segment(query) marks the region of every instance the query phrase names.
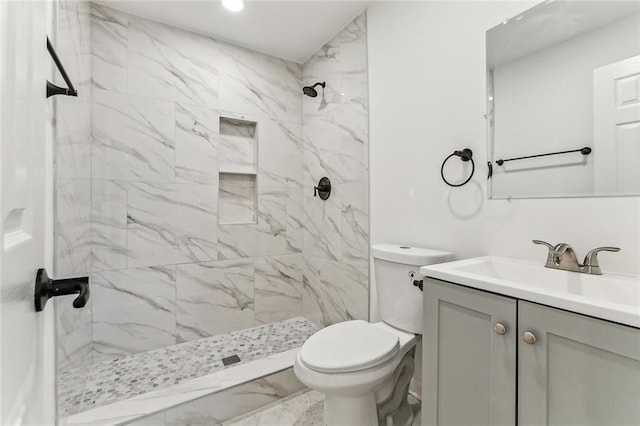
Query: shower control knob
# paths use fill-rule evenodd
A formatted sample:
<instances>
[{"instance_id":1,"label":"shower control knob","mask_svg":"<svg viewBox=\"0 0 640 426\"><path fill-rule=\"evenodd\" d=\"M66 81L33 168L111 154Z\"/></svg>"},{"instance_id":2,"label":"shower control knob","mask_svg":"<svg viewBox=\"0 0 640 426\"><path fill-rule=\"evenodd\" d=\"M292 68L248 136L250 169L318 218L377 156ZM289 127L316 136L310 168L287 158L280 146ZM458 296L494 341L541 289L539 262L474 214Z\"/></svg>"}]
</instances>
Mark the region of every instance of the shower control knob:
<instances>
[{"instance_id":1,"label":"shower control knob","mask_svg":"<svg viewBox=\"0 0 640 426\"><path fill-rule=\"evenodd\" d=\"M535 335L531 332L529 331L525 331L522 335L523 340L527 343L530 344L534 344L536 341L537 340Z\"/></svg>"},{"instance_id":2,"label":"shower control knob","mask_svg":"<svg viewBox=\"0 0 640 426\"><path fill-rule=\"evenodd\" d=\"M497 334L502 335L504 335L506 332L507 331L505 326L504 325L500 323L496 323L494 326L494 330Z\"/></svg>"},{"instance_id":3,"label":"shower control knob","mask_svg":"<svg viewBox=\"0 0 640 426\"><path fill-rule=\"evenodd\" d=\"M331 183L328 177L322 177L319 181L318 185L314 187L314 197L319 196L319 198L323 200L327 200L331 193Z\"/></svg>"}]
</instances>

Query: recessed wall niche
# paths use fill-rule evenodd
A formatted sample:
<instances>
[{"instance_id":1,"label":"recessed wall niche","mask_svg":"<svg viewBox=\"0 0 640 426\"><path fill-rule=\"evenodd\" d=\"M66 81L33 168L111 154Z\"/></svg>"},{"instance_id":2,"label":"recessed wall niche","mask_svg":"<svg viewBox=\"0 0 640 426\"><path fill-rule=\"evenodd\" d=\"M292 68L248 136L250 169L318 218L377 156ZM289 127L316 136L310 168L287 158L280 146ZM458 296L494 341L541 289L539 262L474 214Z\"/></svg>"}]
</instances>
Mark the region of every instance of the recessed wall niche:
<instances>
[{"instance_id":1,"label":"recessed wall niche","mask_svg":"<svg viewBox=\"0 0 640 426\"><path fill-rule=\"evenodd\" d=\"M256 122L220 116L220 141L219 158L220 162L219 181L219 224L249 224L257 222L257 155L258 135Z\"/></svg>"}]
</instances>

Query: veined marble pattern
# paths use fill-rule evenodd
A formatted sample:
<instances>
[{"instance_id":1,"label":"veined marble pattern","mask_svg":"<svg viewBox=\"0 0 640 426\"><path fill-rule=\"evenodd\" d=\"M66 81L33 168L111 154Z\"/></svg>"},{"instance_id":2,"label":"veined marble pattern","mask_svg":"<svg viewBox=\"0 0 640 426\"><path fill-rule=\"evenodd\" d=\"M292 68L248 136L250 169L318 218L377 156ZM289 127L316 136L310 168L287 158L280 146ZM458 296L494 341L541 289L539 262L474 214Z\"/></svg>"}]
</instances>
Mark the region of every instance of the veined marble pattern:
<instances>
[{"instance_id":1,"label":"veined marble pattern","mask_svg":"<svg viewBox=\"0 0 640 426\"><path fill-rule=\"evenodd\" d=\"M91 238L90 234L91 226L90 218L91 214L91 181L87 179L57 179L55 190L56 215L55 222L55 246L56 250L55 265L55 276L59 278L72 276L78 274L86 274L90 269L91 245Z\"/></svg>"},{"instance_id":2,"label":"veined marble pattern","mask_svg":"<svg viewBox=\"0 0 640 426\"><path fill-rule=\"evenodd\" d=\"M339 183L366 180L368 175L368 156L367 113L360 102L336 104L333 109L320 117L307 116L304 127L305 141L304 159L305 163L305 183L309 184L314 182L316 176L324 171L333 177L332 182Z\"/></svg>"},{"instance_id":3,"label":"veined marble pattern","mask_svg":"<svg viewBox=\"0 0 640 426\"><path fill-rule=\"evenodd\" d=\"M344 182L343 157L341 150L341 132L339 128L331 123L327 118L310 118L305 113L305 121L303 127L304 148L303 152L304 182L305 186L315 186L322 176L329 176L333 183L331 184Z\"/></svg>"},{"instance_id":4,"label":"veined marble pattern","mask_svg":"<svg viewBox=\"0 0 640 426\"><path fill-rule=\"evenodd\" d=\"M332 196L326 202L303 194L303 252L306 264L303 283L303 311L320 324L327 325L350 319L368 319L369 258L368 185L368 100L365 14L361 14L323 47L303 65L303 84L307 85L326 80L327 86L318 98L303 97L303 140L304 188L315 186L320 177L329 176L332 182Z\"/></svg>"},{"instance_id":5,"label":"veined marble pattern","mask_svg":"<svg viewBox=\"0 0 640 426\"><path fill-rule=\"evenodd\" d=\"M252 115L257 117L279 119L286 117L287 107L285 103L287 90L286 91L287 62L281 59L272 57L227 44L220 44L220 100L219 107L223 110Z\"/></svg>"},{"instance_id":6,"label":"veined marble pattern","mask_svg":"<svg viewBox=\"0 0 640 426\"><path fill-rule=\"evenodd\" d=\"M228 173L221 173L220 177L218 201L219 215L219 224L223 225L236 224L248 224L257 223L257 183L255 175Z\"/></svg>"},{"instance_id":7,"label":"veined marble pattern","mask_svg":"<svg viewBox=\"0 0 640 426\"><path fill-rule=\"evenodd\" d=\"M305 265L303 281L303 313L313 321L324 326L347 320L356 319L367 320L369 307L368 300L368 269L363 269L339 262L312 256L305 256Z\"/></svg>"},{"instance_id":8,"label":"veined marble pattern","mask_svg":"<svg viewBox=\"0 0 640 426\"><path fill-rule=\"evenodd\" d=\"M289 186L286 190L286 211L287 215L286 220L286 231L287 253L301 253L303 245L303 186Z\"/></svg>"},{"instance_id":9,"label":"veined marble pattern","mask_svg":"<svg viewBox=\"0 0 640 426\"><path fill-rule=\"evenodd\" d=\"M279 400L293 393L305 388L297 379L291 368L287 370L240 385L223 392L188 403L182 405L169 410L165 414L166 426L176 426L215 425Z\"/></svg>"},{"instance_id":10,"label":"veined marble pattern","mask_svg":"<svg viewBox=\"0 0 640 426\"><path fill-rule=\"evenodd\" d=\"M127 267L127 185L125 181L113 180L93 179L92 184L91 223L92 245L92 271L116 269L123 269Z\"/></svg>"},{"instance_id":11,"label":"veined marble pattern","mask_svg":"<svg viewBox=\"0 0 640 426\"><path fill-rule=\"evenodd\" d=\"M223 423L224 426L323 426L324 394L313 390L305 389L270 405L227 422ZM414 420L411 426L417 426L421 425L421 401L409 394L408 401L414 413Z\"/></svg>"},{"instance_id":12,"label":"veined marble pattern","mask_svg":"<svg viewBox=\"0 0 640 426\"><path fill-rule=\"evenodd\" d=\"M118 94L114 92L93 89L93 109L92 122L94 139L92 168L94 178L115 179L125 179L133 181L173 182L175 178L175 108L174 103Z\"/></svg>"},{"instance_id":13,"label":"veined marble pattern","mask_svg":"<svg viewBox=\"0 0 640 426\"><path fill-rule=\"evenodd\" d=\"M259 136L260 146L267 148L259 150L259 174L260 184L267 187L274 186L301 185L303 180L302 149L302 125L295 123L286 123L266 120L260 122Z\"/></svg>"},{"instance_id":14,"label":"veined marble pattern","mask_svg":"<svg viewBox=\"0 0 640 426\"><path fill-rule=\"evenodd\" d=\"M89 92L91 72L90 60L91 40L90 3L86 1L70 0L59 0L58 5L58 12L56 21L57 29L56 37L52 38L58 54L68 73L72 76L72 80L78 92L78 98L68 97L56 97L57 104L66 103L89 102L90 96ZM64 80L60 79L53 82L62 85Z\"/></svg>"},{"instance_id":15,"label":"veined marble pattern","mask_svg":"<svg viewBox=\"0 0 640 426\"><path fill-rule=\"evenodd\" d=\"M90 164L91 146L91 106L87 90L83 95L82 101L61 103L56 104L55 138L56 168L56 179L64 179L91 178L91 168L86 166Z\"/></svg>"},{"instance_id":16,"label":"veined marble pattern","mask_svg":"<svg viewBox=\"0 0 640 426\"><path fill-rule=\"evenodd\" d=\"M330 198L326 200L322 200L318 197L313 197L306 195L303 206L304 207L302 227L303 225L303 251L304 255L318 256L336 261L340 259L342 254L341 247L341 240L342 236L341 231L342 216L341 211L341 187L338 185L332 185L332 192Z\"/></svg>"},{"instance_id":17,"label":"veined marble pattern","mask_svg":"<svg viewBox=\"0 0 640 426\"><path fill-rule=\"evenodd\" d=\"M257 123L252 121L242 120L222 116L220 119L220 142L219 159L222 172L235 172L239 166L249 168L256 169L257 153ZM265 139L260 135L260 144Z\"/></svg>"},{"instance_id":18,"label":"veined marble pattern","mask_svg":"<svg viewBox=\"0 0 640 426\"><path fill-rule=\"evenodd\" d=\"M148 96L183 103L218 108L219 43L213 39L137 17L129 17L129 24L128 81L129 93Z\"/></svg>"},{"instance_id":19,"label":"veined marble pattern","mask_svg":"<svg viewBox=\"0 0 640 426\"><path fill-rule=\"evenodd\" d=\"M176 284L176 275L175 266L129 269L114 271L106 271L94 273L91 280L92 287L93 313L94 362L135 353L147 351L175 343L175 326L176 308L175 304Z\"/></svg>"},{"instance_id":20,"label":"veined marble pattern","mask_svg":"<svg viewBox=\"0 0 640 426\"><path fill-rule=\"evenodd\" d=\"M91 60L92 72L91 79L93 87L101 89L127 93L128 67L128 15L107 7L91 3Z\"/></svg>"},{"instance_id":21,"label":"veined marble pattern","mask_svg":"<svg viewBox=\"0 0 640 426\"><path fill-rule=\"evenodd\" d=\"M302 315L302 273L303 259L301 254L287 255L255 259L255 319L257 323L270 323Z\"/></svg>"},{"instance_id":22,"label":"veined marble pattern","mask_svg":"<svg viewBox=\"0 0 640 426\"><path fill-rule=\"evenodd\" d=\"M55 97L50 102L55 102L54 155L55 166L54 225L54 270L49 272L56 278L87 275L90 269L91 255L91 169L88 165L91 161L91 101L90 78L91 74L90 3L82 1L59 0L57 4L57 34L50 39L78 91L78 97ZM82 367L91 365L93 346L91 305L94 299L89 299L87 307L79 310L72 307L73 295L50 300L48 309L55 309L57 365L58 371L69 368L78 368L77 374L67 377L71 393L59 393L60 400L70 399L71 404L79 401L72 398L82 392L86 372ZM55 72L54 84L65 85L59 73Z\"/></svg>"},{"instance_id":23,"label":"veined marble pattern","mask_svg":"<svg viewBox=\"0 0 640 426\"><path fill-rule=\"evenodd\" d=\"M258 223L256 227L256 256L266 256L286 253L286 223L287 219L286 206L286 189L283 187L266 187L260 186L258 192Z\"/></svg>"},{"instance_id":24,"label":"veined marble pattern","mask_svg":"<svg viewBox=\"0 0 640 426\"><path fill-rule=\"evenodd\" d=\"M278 323L270 324L236 332L197 340L95 364L88 375L79 405L77 395L72 394L73 389L80 389L76 380L81 371L67 371L61 375L61 391L69 405L63 406L64 412L73 414L111 404L166 387L188 382L224 369L221 358L237 353L243 363L261 359L299 347L312 334L319 329L314 324L304 318L300 317ZM252 376L253 372L246 370L248 381L261 376Z\"/></svg>"},{"instance_id":25,"label":"veined marble pattern","mask_svg":"<svg viewBox=\"0 0 640 426\"><path fill-rule=\"evenodd\" d=\"M218 180L218 169L219 121L217 112L212 109L188 105L176 104L175 148L176 152L176 182L216 184Z\"/></svg>"},{"instance_id":26,"label":"veined marble pattern","mask_svg":"<svg viewBox=\"0 0 640 426\"><path fill-rule=\"evenodd\" d=\"M303 83L302 85L302 65L287 61L286 64L286 114L285 121L292 123L302 123L302 104L301 100Z\"/></svg>"},{"instance_id":27,"label":"veined marble pattern","mask_svg":"<svg viewBox=\"0 0 640 426\"><path fill-rule=\"evenodd\" d=\"M128 189L128 267L161 265L215 260L217 256L217 212L215 200L217 187L213 185L130 183Z\"/></svg>"},{"instance_id":28,"label":"veined marble pattern","mask_svg":"<svg viewBox=\"0 0 640 426\"><path fill-rule=\"evenodd\" d=\"M367 181L361 182L354 182L341 185L341 221L340 225L341 235L341 262L356 267L361 270L368 270L369 266L369 205L368 198L369 190Z\"/></svg>"},{"instance_id":29,"label":"veined marble pattern","mask_svg":"<svg viewBox=\"0 0 640 426\"><path fill-rule=\"evenodd\" d=\"M89 298L87 305L84 309L75 309L72 304L76 295L70 295L68 296L58 297L50 301L55 306L56 320L56 326L57 362L59 370L65 370L91 365L93 360L92 310L91 309L93 299Z\"/></svg>"},{"instance_id":30,"label":"veined marble pattern","mask_svg":"<svg viewBox=\"0 0 640 426\"><path fill-rule=\"evenodd\" d=\"M223 259L230 259L246 257L256 257L278 255L287 253L287 239L286 235L287 213L287 204L286 187L259 187L258 194L257 224L247 225L223 225L219 227L218 244L218 258Z\"/></svg>"},{"instance_id":31,"label":"veined marble pattern","mask_svg":"<svg viewBox=\"0 0 640 426\"><path fill-rule=\"evenodd\" d=\"M249 259L178 265L177 314L177 331L178 341L187 341L243 329L253 326L254 320L254 259Z\"/></svg>"},{"instance_id":32,"label":"veined marble pattern","mask_svg":"<svg viewBox=\"0 0 640 426\"><path fill-rule=\"evenodd\" d=\"M323 426L324 394L316 391L306 389L290 396L269 406L225 423L222 426L265 426L269 425L276 426Z\"/></svg>"}]
</instances>

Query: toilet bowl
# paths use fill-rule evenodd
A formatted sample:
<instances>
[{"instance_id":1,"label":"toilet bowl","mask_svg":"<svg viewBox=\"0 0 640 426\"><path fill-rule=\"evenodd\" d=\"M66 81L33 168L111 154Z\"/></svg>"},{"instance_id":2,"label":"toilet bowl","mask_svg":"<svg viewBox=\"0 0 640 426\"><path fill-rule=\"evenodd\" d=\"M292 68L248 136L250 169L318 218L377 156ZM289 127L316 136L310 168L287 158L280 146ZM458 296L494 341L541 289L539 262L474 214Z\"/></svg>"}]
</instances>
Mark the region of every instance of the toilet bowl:
<instances>
[{"instance_id":1,"label":"toilet bowl","mask_svg":"<svg viewBox=\"0 0 640 426\"><path fill-rule=\"evenodd\" d=\"M415 334L396 329L382 322L373 324L358 319L335 324L319 331L307 341L299 353L294 364L294 371L299 380L308 387L325 393L324 417L326 425L378 425L378 404L389 400L396 388L393 383L396 371L401 365L413 373L413 351L416 341Z\"/></svg>"},{"instance_id":2,"label":"toilet bowl","mask_svg":"<svg viewBox=\"0 0 640 426\"><path fill-rule=\"evenodd\" d=\"M380 312L383 322L371 323L360 320L352 320L331 325L317 332L304 343L294 363L294 371L299 380L307 386L325 394L324 411L324 424L328 426L373 426L407 426L412 424L413 413L407 399L409 384L413 376L415 347L422 330L422 292L418 272L420 266L452 260L452 253L391 244L380 244L372 246Z\"/></svg>"}]
</instances>

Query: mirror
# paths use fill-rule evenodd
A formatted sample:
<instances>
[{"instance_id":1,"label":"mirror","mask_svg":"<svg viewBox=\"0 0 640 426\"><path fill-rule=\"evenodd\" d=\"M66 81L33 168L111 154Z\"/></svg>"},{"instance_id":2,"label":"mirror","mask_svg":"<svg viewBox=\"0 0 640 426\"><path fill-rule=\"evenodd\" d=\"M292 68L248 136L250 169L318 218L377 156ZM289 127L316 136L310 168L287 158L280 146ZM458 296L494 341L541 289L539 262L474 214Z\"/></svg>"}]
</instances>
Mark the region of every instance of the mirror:
<instances>
[{"instance_id":1,"label":"mirror","mask_svg":"<svg viewBox=\"0 0 640 426\"><path fill-rule=\"evenodd\" d=\"M489 198L524 198L640 195L640 3L625 1L577 1L549 0L487 31L488 129L488 152L492 176L489 182Z\"/></svg>"}]
</instances>

